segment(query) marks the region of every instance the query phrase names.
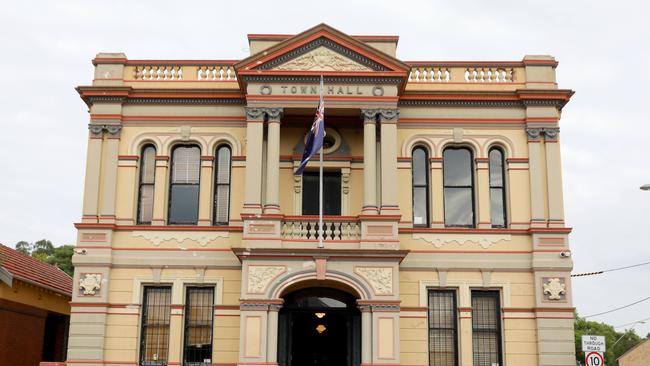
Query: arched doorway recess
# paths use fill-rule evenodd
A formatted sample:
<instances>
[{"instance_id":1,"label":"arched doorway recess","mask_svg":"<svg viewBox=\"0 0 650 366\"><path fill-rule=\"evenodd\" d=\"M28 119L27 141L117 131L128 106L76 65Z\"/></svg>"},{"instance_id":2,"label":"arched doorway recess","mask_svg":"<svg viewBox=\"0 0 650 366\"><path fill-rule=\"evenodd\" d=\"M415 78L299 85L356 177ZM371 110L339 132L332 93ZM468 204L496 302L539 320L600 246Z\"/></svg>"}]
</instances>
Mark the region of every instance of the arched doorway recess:
<instances>
[{"instance_id":1,"label":"arched doorway recess","mask_svg":"<svg viewBox=\"0 0 650 366\"><path fill-rule=\"evenodd\" d=\"M305 365L322 366L359 366L361 361L361 314L357 306L356 297L348 292L339 289L328 287L309 287L292 290L283 296L284 303L279 313L278 332L278 365L283 366L301 366Z\"/></svg>"}]
</instances>

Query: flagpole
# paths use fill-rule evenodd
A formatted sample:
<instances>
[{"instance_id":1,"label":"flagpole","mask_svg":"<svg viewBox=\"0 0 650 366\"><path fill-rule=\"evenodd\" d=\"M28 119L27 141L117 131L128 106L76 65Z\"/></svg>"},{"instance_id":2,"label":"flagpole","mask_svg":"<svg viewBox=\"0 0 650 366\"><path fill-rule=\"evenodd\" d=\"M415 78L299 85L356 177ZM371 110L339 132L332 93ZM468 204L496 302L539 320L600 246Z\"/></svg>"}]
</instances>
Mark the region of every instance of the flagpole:
<instances>
[{"instance_id":1,"label":"flagpole","mask_svg":"<svg viewBox=\"0 0 650 366\"><path fill-rule=\"evenodd\" d=\"M319 162L319 223L319 239L318 248L324 248L323 239L324 230L323 229L323 147L321 146L319 154L320 155ZM320 98L324 98L323 93L323 77L321 74L320 93Z\"/></svg>"}]
</instances>

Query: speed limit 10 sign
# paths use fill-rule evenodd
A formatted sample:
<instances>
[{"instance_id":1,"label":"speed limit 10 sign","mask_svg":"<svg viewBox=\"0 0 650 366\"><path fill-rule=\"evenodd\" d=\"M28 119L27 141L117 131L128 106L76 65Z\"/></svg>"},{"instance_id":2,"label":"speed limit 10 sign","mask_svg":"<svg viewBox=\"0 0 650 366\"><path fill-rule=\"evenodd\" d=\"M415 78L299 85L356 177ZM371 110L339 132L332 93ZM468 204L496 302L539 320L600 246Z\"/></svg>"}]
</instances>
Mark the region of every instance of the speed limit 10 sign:
<instances>
[{"instance_id":1,"label":"speed limit 10 sign","mask_svg":"<svg viewBox=\"0 0 650 366\"><path fill-rule=\"evenodd\" d=\"M604 366L604 360L603 353L601 352L588 352L586 355L586 366Z\"/></svg>"}]
</instances>

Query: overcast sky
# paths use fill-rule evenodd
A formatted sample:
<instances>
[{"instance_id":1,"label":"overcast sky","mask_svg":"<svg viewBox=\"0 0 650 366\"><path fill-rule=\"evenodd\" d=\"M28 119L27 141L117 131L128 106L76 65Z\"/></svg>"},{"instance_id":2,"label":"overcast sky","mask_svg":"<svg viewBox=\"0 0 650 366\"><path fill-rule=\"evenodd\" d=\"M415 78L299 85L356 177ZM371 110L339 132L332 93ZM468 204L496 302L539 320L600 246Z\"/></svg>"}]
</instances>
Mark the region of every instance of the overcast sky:
<instances>
[{"instance_id":1,"label":"overcast sky","mask_svg":"<svg viewBox=\"0 0 650 366\"><path fill-rule=\"evenodd\" d=\"M521 60L525 54L552 54L560 62L557 72L560 87L576 90L560 121L567 223L575 229L570 237L576 272L599 270L650 261L650 192L639 191L639 186L650 181L648 105L650 74L650 38L649 5L642 1L376 1L176 1L83 1L6 2L0 12L1 81L0 188L0 242L13 246L19 240L35 241L46 237L58 245L74 243L76 232L72 224L80 220L87 137L88 111L73 87L90 84L93 74L91 60L97 52L125 52L130 59L240 59L248 55L246 33L298 33L323 21L348 34L399 35L398 57L403 60ZM650 296L650 266L593 277L577 278L573 280L574 302L580 314L586 315L612 309ZM593 318L616 326L650 317L650 300L624 310ZM644 337L650 330L650 321L635 328Z\"/></svg>"}]
</instances>

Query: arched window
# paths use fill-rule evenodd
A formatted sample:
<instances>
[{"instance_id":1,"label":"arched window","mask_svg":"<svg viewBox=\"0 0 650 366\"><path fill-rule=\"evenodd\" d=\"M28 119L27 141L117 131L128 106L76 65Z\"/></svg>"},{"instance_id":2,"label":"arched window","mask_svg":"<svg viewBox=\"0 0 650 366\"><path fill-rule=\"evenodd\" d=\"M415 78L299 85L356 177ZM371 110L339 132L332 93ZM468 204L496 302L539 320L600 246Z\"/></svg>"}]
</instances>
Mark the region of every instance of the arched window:
<instances>
[{"instance_id":1,"label":"arched window","mask_svg":"<svg viewBox=\"0 0 650 366\"><path fill-rule=\"evenodd\" d=\"M216 225L228 225L229 221L229 205L230 191L231 169L231 150L229 146L225 145L218 146L216 152L214 180L214 212L213 223Z\"/></svg>"},{"instance_id":2,"label":"arched window","mask_svg":"<svg viewBox=\"0 0 650 366\"><path fill-rule=\"evenodd\" d=\"M138 207L137 205L137 224L151 224L153 214L154 194L155 172L155 162L156 150L153 145L146 145L141 149L139 172Z\"/></svg>"},{"instance_id":3,"label":"arched window","mask_svg":"<svg viewBox=\"0 0 650 366\"><path fill-rule=\"evenodd\" d=\"M200 166L200 150L198 146L190 145L183 145L175 147L172 153L171 174L169 201L169 224L185 224L192 225L197 223L198 218L199 196Z\"/></svg>"},{"instance_id":4,"label":"arched window","mask_svg":"<svg viewBox=\"0 0 650 366\"><path fill-rule=\"evenodd\" d=\"M453 227L474 227L474 195L472 153L468 148L462 147L452 147L444 150L443 155L443 173L445 225Z\"/></svg>"},{"instance_id":5,"label":"arched window","mask_svg":"<svg viewBox=\"0 0 650 366\"><path fill-rule=\"evenodd\" d=\"M427 151L422 147L414 147L412 154L412 189L413 211L413 226L428 226L429 222L429 175L428 171L429 161Z\"/></svg>"},{"instance_id":6,"label":"arched window","mask_svg":"<svg viewBox=\"0 0 650 366\"><path fill-rule=\"evenodd\" d=\"M507 223L506 210L505 181L503 153L501 149L494 147L489 152L489 173L490 195L491 219L492 227L497 227L501 228L506 227Z\"/></svg>"}]
</instances>

